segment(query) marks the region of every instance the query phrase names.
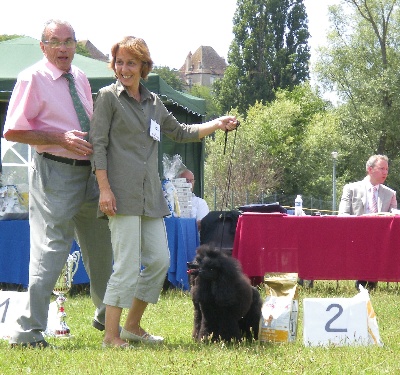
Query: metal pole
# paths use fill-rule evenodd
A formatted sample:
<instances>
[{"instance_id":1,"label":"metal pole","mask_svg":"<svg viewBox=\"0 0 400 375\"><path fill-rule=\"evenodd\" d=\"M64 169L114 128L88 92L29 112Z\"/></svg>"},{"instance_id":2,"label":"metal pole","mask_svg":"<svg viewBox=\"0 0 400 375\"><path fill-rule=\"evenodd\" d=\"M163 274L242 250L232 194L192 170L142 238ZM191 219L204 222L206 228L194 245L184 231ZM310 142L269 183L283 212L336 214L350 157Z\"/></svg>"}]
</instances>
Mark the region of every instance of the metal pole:
<instances>
[{"instance_id":1,"label":"metal pole","mask_svg":"<svg viewBox=\"0 0 400 375\"><path fill-rule=\"evenodd\" d=\"M332 191L332 207L333 215L336 210L336 161L338 154L336 151L332 152L333 165L332 180L332 186L333 184Z\"/></svg>"},{"instance_id":2,"label":"metal pole","mask_svg":"<svg viewBox=\"0 0 400 375\"><path fill-rule=\"evenodd\" d=\"M333 198L332 207L332 211L336 211L336 159L333 159Z\"/></svg>"}]
</instances>

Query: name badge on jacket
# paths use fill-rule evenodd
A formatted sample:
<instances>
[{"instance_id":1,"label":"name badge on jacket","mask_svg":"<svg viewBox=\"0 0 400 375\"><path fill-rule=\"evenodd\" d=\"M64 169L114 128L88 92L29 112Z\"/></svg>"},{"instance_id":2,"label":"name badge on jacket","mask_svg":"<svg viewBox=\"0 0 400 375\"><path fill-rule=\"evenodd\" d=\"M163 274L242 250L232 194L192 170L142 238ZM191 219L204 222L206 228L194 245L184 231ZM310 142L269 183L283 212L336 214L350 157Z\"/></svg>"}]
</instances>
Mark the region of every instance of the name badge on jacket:
<instances>
[{"instance_id":1,"label":"name badge on jacket","mask_svg":"<svg viewBox=\"0 0 400 375\"><path fill-rule=\"evenodd\" d=\"M160 125L156 122L153 120L151 120L150 129L150 135L154 140L159 141L160 141Z\"/></svg>"}]
</instances>

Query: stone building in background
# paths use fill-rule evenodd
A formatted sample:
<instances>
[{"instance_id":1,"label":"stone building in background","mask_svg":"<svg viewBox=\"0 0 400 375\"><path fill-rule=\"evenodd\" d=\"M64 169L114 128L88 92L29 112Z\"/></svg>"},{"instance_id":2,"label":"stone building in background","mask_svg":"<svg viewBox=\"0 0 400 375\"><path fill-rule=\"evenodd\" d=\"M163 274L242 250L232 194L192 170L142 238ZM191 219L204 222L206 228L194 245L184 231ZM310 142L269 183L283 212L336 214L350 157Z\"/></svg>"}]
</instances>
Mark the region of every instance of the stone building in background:
<instances>
[{"instance_id":1,"label":"stone building in background","mask_svg":"<svg viewBox=\"0 0 400 375\"><path fill-rule=\"evenodd\" d=\"M224 58L220 57L212 47L208 46L200 46L193 54L189 52L183 65L179 70L179 76L186 84L189 90L194 84L211 87L214 81L223 77L227 64Z\"/></svg>"},{"instance_id":2,"label":"stone building in background","mask_svg":"<svg viewBox=\"0 0 400 375\"><path fill-rule=\"evenodd\" d=\"M109 62L109 56L104 54L99 50L88 40L79 40L78 43L84 47L86 48L90 55L89 57L90 57L97 60L105 62Z\"/></svg>"}]
</instances>

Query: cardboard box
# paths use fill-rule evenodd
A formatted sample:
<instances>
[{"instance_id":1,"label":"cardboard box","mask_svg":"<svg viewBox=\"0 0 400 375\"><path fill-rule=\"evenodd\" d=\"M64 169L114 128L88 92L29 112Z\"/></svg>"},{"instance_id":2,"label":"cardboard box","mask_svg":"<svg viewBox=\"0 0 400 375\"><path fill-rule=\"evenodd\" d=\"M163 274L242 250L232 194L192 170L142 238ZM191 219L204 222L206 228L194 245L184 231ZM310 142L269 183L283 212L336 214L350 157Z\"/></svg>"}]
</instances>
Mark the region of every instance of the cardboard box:
<instances>
[{"instance_id":1,"label":"cardboard box","mask_svg":"<svg viewBox=\"0 0 400 375\"><path fill-rule=\"evenodd\" d=\"M173 184L178 183L187 183L186 180L186 178L174 178L171 180Z\"/></svg>"}]
</instances>

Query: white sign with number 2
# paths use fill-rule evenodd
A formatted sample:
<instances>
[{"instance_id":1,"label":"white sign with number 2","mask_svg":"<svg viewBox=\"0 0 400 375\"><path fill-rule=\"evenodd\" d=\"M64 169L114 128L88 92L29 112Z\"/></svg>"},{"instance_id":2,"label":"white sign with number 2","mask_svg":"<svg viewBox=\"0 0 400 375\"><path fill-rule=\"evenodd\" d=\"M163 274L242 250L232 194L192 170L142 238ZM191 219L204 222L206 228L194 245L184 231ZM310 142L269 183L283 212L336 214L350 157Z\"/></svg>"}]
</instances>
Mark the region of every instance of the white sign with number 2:
<instances>
[{"instance_id":1,"label":"white sign with number 2","mask_svg":"<svg viewBox=\"0 0 400 375\"><path fill-rule=\"evenodd\" d=\"M305 298L303 301L303 335L304 345L309 346L318 346L333 345L337 346L360 345L368 345L368 333L367 306L365 301L356 301L351 298Z\"/></svg>"}]
</instances>

